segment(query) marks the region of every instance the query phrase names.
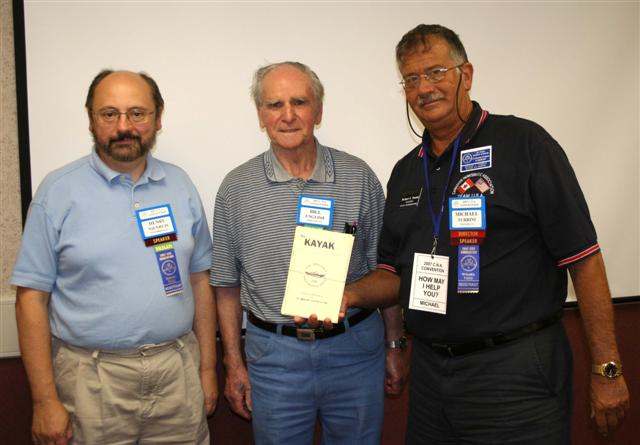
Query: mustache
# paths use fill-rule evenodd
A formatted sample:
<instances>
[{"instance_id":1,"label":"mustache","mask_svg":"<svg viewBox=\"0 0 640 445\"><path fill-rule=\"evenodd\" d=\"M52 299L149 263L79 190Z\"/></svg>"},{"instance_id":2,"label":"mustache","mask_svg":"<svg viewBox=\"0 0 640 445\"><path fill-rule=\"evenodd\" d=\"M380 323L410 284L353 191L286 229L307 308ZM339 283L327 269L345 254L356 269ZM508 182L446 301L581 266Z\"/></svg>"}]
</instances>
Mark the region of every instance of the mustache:
<instances>
[{"instance_id":1,"label":"mustache","mask_svg":"<svg viewBox=\"0 0 640 445\"><path fill-rule=\"evenodd\" d=\"M124 132L126 133L119 134L115 137L109 139L108 144L110 144L116 142L127 140L135 140L139 142L141 141L141 137L131 132Z\"/></svg>"},{"instance_id":2,"label":"mustache","mask_svg":"<svg viewBox=\"0 0 640 445\"><path fill-rule=\"evenodd\" d=\"M417 104L420 106L430 103L434 101L439 100L444 98L444 95L438 92L431 92L433 93L428 93L419 95L417 99Z\"/></svg>"}]
</instances>

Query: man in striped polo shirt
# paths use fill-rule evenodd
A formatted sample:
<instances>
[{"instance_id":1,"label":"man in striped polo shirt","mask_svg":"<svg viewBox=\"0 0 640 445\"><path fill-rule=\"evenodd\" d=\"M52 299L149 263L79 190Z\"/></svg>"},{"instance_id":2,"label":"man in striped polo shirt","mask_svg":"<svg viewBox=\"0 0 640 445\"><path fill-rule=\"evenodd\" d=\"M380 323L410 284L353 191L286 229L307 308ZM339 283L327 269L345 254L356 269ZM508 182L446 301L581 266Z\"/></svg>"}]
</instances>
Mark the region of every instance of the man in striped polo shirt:
<instances>
[{"instance_id":1,"label":"man in striped polo shirt","mask_svg":"<svg viewBox=\"0 0 640 445\"><path fill-rule=\"evenodd\" d=\"M344 320L330 330L314 329L311 341L302 340L293 319L280 313L285 288L299 200L304 195L335 202L329 230L355 234L347 281L354 282L375 268L378 237L382 222L384 194L376 176L363 161L344 152L321 145L314 137L314 129L322 117L323 86L315 73L296 61L267 65L256 72L252 89L261 128L265 129L271 142L269 150L234 169L225 178L217 194L213 226L214 247L210 282L216 289L226 371L225 394L235 412L252 420L256 444L312 444L316 418L320 419L324 444L379 444L382 424L384 399L383 385L389 394L397 394L402 390L407 372L401 317L398 305L378 311L351 307ZM240 336L243 309L248 318L245 350L247 367L241 355ZM386 352L387 374L385 379L385 329L388 347Z\"/></svg>"}]
</instances>

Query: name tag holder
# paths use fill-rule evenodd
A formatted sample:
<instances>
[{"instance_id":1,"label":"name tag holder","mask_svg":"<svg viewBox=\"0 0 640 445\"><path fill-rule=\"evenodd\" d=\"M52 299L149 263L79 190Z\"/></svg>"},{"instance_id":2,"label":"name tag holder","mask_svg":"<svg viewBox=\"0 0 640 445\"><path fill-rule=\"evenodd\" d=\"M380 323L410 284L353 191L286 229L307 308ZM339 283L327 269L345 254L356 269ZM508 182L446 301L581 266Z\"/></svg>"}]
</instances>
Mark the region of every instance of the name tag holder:
<instances>
[{"instance_id":1,"label":"name tag holder","mask_svg":"<svg viewBox=\"0 0 640 445\"><path fill-rule=\"evenodd\" d=\"M480 269L480 245L484 243L486 236L486 212L484 195L475 197L453 197L449 198L450 223L449 227L451 245L458 245L458 255L457 292L462 294L479 293Z\"/></svg>"},{"instance_id":2,"label":"name tag holder","mask_svg":"<svg viewBox=\"0 0 640 445\"><path fill-rule=\"evenodd\" d=\"M180 294L185 289L181 280L179 268L174 247L172 241L177 241L177 231L170 204L165 204L158 206L142 209L136 211L136 217L141 235L143 241L147 247L153 247L166 296L172 296Z\"/></svg>"},{"instance_id":3,"label":"name tag holder","mask_svg":"<svg viewBox=\"0 0 640 445\"><path fill-rule=\"evenodd\" d=\"M334 200L333 198L324 198L305 195L300 195L297 213L297 224L301 225L327 228L331 228L333 220Z\"/></svg>"}]
</instances>

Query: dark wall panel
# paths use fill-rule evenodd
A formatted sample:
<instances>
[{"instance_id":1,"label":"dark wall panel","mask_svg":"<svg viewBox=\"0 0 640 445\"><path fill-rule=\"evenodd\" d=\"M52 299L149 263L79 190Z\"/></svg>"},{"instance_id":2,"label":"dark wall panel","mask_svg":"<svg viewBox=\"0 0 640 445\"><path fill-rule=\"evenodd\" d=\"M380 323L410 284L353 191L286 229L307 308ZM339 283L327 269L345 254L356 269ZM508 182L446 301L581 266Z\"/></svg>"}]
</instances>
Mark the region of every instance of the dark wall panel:
<instances>
[{"instance_id":1,"label":"dark wall panel","mask_svg":"<svg viewBox=\"0 0 640 445\"><path fill-rule=\"evenodd\" d=\"M590 359L578 311L574 308L566 309L564 322L571 341L574 353L574 385L575 393L573 426L573 444L580 445L617 444L628 445L637 443L640 436L640 421L638 405L640 401L640 336L638 332L640 328L640 302L615 304L617 334L624 365L625 376L631 393L632 405L631 411L617 432L604 439L598 436L589 418L588 387L590 367ZM30 445L31 400L25 372L20 359L0 359L0 443L10 445ZM222 386L225 381L220 359L218 369L221 395L217 411L209 421L213 442L217 445L247 445L252 443L252 434L250 424L232 413L222 394ZM383 434L383 445L398 445L404 443L404 430L406 425L407 390L398 399L387 399L385 409L385 422Z\"/></svg>"}]
</instances>

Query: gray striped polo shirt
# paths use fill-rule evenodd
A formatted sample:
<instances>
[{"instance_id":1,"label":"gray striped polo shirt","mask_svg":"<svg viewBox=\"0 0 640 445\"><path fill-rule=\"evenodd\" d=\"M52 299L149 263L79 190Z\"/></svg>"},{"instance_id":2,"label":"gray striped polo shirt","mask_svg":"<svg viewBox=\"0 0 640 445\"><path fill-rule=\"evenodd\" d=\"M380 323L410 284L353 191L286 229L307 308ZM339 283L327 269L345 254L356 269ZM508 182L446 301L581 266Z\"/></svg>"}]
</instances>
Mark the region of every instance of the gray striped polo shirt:
<instances>
[{"instance_id":1,"label":"gray striped polo shirt","mask_svg":"<svg viewBox=\"0 0 640 445\"><path fill-rule=\"evenodd\" d=\"M213 248L210 284L220 287L241 287L241 306L263 320L275 323L290 323L293 319L280 313L286 282L300 195L334 199L334 212L331 230L343 232L347 223L357 227L347 280L349 282L356 280L375 268L377 257L377 247L384 206L384 192L376 176L364 161L347 153L321 145L316 141L317 152L316 165L309 180L291 177L279 163L271 149L232 170L224 179L217 193L213 221Z\"/></svg>"}]
</instances>

